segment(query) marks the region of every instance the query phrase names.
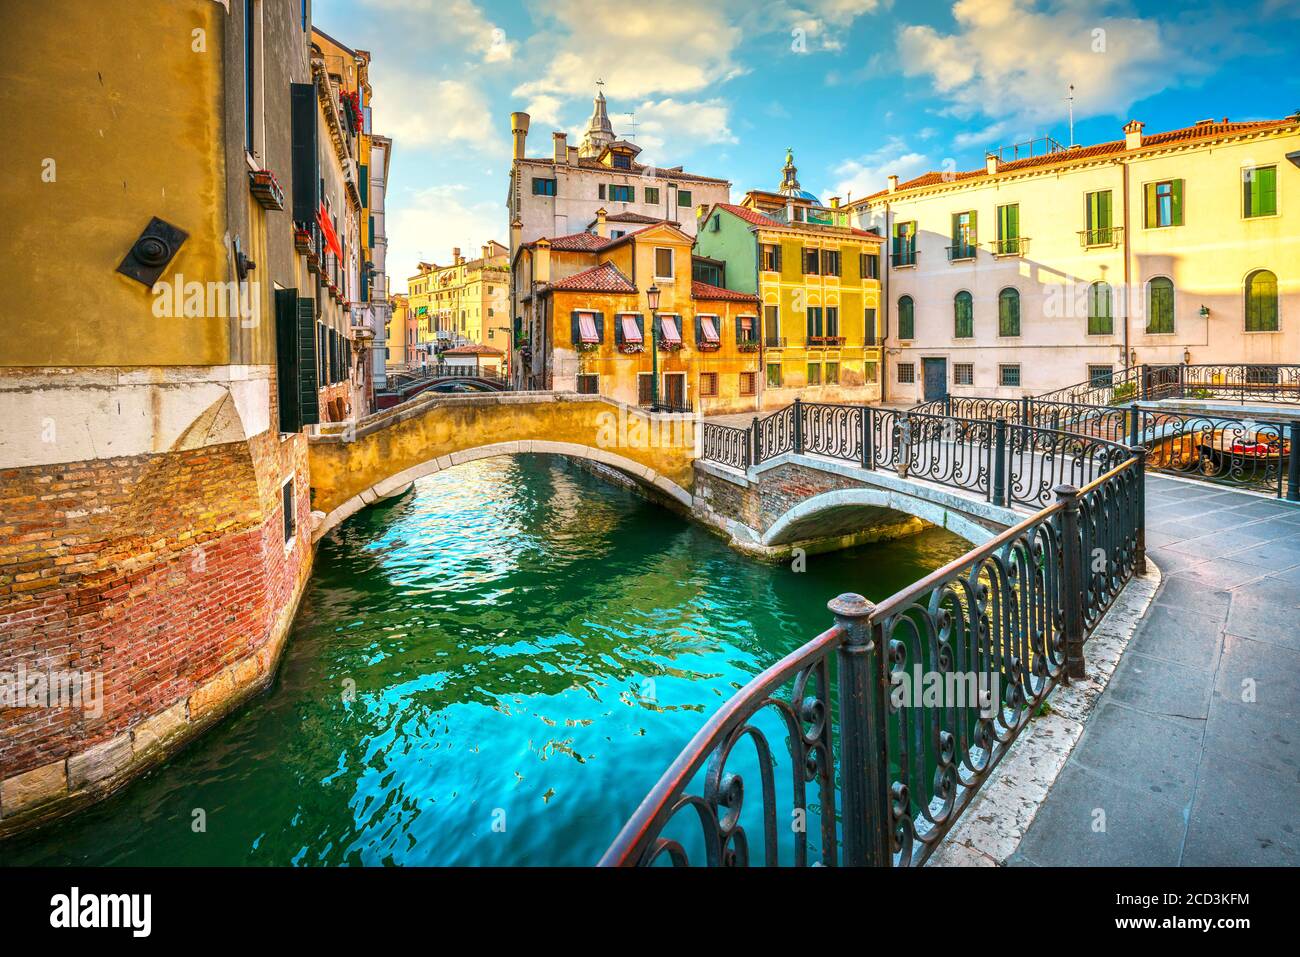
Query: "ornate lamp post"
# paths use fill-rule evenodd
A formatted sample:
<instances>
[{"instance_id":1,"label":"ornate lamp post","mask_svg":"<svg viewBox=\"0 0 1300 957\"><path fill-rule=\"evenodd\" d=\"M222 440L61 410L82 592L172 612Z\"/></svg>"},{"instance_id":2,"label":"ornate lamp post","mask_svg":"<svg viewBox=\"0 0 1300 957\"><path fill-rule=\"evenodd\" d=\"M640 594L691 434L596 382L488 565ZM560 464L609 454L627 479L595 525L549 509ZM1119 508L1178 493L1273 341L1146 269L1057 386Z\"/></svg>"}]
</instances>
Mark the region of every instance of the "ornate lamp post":
<instances>
[{"instance_id":1,"label":"ornate lamp post","mask_svg":"<svg viewBox=\"0 0 1300 957\"><path fill-rule=\"evenodd\" d=\"M652 284L646 291L647 303L650 312L652 365L652 399L651 412L659 411L659 386L657 364L656 312L660 301L660 291L657 286Z\"/></svg>"}]
</instances>

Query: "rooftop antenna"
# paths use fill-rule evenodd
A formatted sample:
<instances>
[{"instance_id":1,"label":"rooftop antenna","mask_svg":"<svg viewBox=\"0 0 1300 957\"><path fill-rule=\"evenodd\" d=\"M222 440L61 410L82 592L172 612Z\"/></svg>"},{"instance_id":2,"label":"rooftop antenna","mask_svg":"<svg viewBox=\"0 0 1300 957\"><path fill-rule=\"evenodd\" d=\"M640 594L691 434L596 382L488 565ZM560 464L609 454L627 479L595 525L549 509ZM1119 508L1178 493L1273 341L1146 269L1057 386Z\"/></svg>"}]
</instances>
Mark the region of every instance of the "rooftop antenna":
<instances>
[{"instance_id":1,"label":"rooftop antenna","mask_svg":"<svg viewBox=\"0 0 1300 957\"><path fill-rule=\"evenodd\" d=\"M1068 94L1067 98L1069 113L1069 146L1073 148L1074 142L1074 121L1073 112L1074 86L1071 82L1068 87Z\"/></svg>"},{"instance_id":2,"label":"rooftop antenna","mask_svg":"<svg viewBox=\"0 0 1300 957\"><path fill-rule=\"evenodd\" d=\"M631 129L631 131L628 136L629 140L635 141L637 123L635 116L635 109L627 113L630 119L629 122Z\"/></svg>"}]
</instances>

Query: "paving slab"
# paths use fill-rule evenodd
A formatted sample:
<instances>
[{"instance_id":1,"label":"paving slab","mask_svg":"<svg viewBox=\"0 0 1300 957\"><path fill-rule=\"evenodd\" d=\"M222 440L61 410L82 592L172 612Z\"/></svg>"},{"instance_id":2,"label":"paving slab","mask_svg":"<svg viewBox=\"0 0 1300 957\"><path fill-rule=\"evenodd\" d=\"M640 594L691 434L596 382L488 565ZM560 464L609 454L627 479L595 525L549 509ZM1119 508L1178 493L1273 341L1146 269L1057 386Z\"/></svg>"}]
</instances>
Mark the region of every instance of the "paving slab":
<instances>
[{"instance_id":1,"label":"paving slab","mask_svg":"<svg viewBox=\"0 0 1300 957\"><path fill-rule=\"evenodd\" d=\"M1300 864L1300 816L1297 812L1296 793L1298 786L1293 776L1289 786L1276 775L1270 774L1247 762L1220 753L1210 753L1205 756L1195 800L1191 811L1181 863L1186 866L1295 866Z\"/></svg>"}]
</instances>

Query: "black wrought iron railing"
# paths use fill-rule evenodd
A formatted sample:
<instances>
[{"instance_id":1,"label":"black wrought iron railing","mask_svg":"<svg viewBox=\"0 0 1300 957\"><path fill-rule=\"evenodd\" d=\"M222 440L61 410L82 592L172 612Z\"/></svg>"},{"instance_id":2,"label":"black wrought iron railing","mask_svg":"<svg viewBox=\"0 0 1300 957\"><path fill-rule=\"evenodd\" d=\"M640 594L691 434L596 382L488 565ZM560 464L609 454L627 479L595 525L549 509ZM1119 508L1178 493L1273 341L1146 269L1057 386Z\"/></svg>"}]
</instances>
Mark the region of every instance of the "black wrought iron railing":
<instances>
[{"instance_id":1,"label":"black wrought iron railing","mask_svg":"<svg viewBox=\"0 0 1300 957\"><path fill-rule=\"evenodd\" d=\"M1029 237L1010 237L991 241L989 245L995 256L1003 257L1022 256L1027 253L1029 245Z\"/></svg>"},{"instance_id":2,"label":"black wrought iron railing","mask_svg":"<svg viewBox=\"0 0 1300 957\"><path fill-rule=\"evenodd\" d=\"M744 469L749 467L752 443L750 430L727 426L705 421L701 427L701 457L706 460L737 468Z\"/></svg>"},{"instance_id":3,"label":"black wrought iron railing","mask_svg":"<svg viewBox=\"0 0 1300 957\"><path fill-rule=\"evenodd\" d=\"M1097 377L1040 395L1037 399L1097 405L1160 401L1174 399L1206 399L1268 403L1300 404L1300 364L1271 364L1145 364L1130 366L1103 377Z\"/></svg>"},{"instance_id":4,"label":"black wrought iron railing","mask_svg":"<svg viewBox=\"0 0 1300 957\"><path fill-rule=\"evenodd\" d=\"M890 254L890 263L894 268L916 266L918 259L918 252L915 247L907 246L896 246Z\"/></svg>"},{"instance_id":5,"label":"black wrought iron railing","mask_svg":"<svg viewBox=\"0 0 1300 957\"><path fill-rule=\"evenodd\" d=\"M1057 684L1086 676L1085 641L1125 583L1142 568L1142 481L1140 457L1134 456L1082 487L1057 486L1052 503L997 537L878 604L849 593L829 602L835 625L755 677L708 720L637 808L600 862L608 866L702 863L715 866L795 864L905 866L926 862ZM944 689L939 706L911 690L923 674Z\"/></svg>"},{"instance_id":6,"label":"black wrought iron railing","mask_svg":"<svg viewBox=\"0 0 1300 957\"><path fill-rule=\"evenodd\" d=\"M1085 248L1103 246L1112 246L1117 245L1122 241L1123 227L1101 227L1099 228L1080 230L1079 234L1081 246Z\"/></svg>"},{"instance_id":7,"label":"black wrought iron railing","mask_svg":"<svg viewBox=\"0 0 1300 957\"><path fill-rule=\"evenodd\" d=\"M977 250L977 244L970 242L965 242L952 245L946 247L949 261L958 261L971 260L976 258Z\"/></svg>"}]
</instances>

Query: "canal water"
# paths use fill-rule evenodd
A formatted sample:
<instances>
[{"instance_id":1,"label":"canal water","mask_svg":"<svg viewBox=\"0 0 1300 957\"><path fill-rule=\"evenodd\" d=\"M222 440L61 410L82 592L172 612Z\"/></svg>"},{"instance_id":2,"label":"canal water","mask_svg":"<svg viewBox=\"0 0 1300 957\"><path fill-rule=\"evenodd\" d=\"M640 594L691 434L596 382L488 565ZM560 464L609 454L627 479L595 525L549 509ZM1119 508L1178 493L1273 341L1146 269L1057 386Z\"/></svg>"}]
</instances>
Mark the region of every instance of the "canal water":
<instances>
[{"instance_id":1,"label":"canal water","mask_svg":"<svg viewBox=\"0 0 1300 957\"><path fill-rule=\"evenodd\" d=\"M749 678L830 625L825 601L846 590L881 599L968 550L967 543L937 528L905 540L808 558L805 572L750 561L683 518L555 457L525 455L482 460L429 476L399 500L358 513L324 539L275 684L169 762L83 815L0 845L0 862L14 864L283 864L584 865L594 864L637 804L710 713Z\"/></svg>"}]
</instances>

